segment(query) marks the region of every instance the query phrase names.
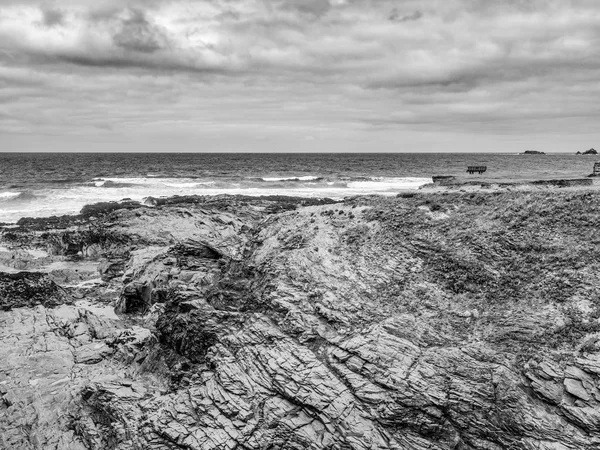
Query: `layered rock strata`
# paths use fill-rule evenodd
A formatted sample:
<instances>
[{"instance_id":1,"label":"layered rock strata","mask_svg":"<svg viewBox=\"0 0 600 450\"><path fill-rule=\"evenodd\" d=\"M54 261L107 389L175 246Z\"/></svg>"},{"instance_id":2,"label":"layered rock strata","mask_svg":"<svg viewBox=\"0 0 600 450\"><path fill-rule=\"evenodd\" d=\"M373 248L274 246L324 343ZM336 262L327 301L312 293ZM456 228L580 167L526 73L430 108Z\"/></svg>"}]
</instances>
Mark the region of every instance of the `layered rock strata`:
<instances>
[{"instance_id":1,"label":"layered rock strata","mask_svg":"<svg viewBox=\"0 0 600 450\"><path fill-rule=\"evenodd\" d=\"M357 198L338 203L279 198L197 197L155 201L152 206L133 205L87 208L87 215L50 221L28 220L2 231L0 331L0 447L8 449L440 449L594 449L600 447L600 311L599 199L593 193L564 191L460 194L412 194L390 199Z\"/></svg>"}]
</instances>

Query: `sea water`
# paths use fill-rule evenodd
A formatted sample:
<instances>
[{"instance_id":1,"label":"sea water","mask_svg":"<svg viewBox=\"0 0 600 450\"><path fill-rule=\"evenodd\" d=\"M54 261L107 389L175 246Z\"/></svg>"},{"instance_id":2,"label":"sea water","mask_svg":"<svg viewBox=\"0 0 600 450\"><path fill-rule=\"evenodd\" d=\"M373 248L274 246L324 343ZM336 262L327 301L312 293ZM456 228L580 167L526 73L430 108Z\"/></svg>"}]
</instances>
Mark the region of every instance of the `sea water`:
<instances>
[{"instance_id":1,"label":"sea water","mask_svg":"<svg viewBox=\"0 0 600 450\"><path fill-rule=\"evenodd\" d=\"M510 180L584 177L592 171L594 157L570 155L466 154L237 154L179 154L175 153L125 154L66 154L0 153L0 222L15 222L22 217L40 217L78 213L84 205L104 201L117 201L127 198L140 201L149 196L240 194L257 196L264 195L284 195L310 197L327 197L336 199L363 194L392 195L408 189L417 189L430 181L433 175L464 175L468 165L488 165L487 179Z\"/></svg>"}]
</instances>

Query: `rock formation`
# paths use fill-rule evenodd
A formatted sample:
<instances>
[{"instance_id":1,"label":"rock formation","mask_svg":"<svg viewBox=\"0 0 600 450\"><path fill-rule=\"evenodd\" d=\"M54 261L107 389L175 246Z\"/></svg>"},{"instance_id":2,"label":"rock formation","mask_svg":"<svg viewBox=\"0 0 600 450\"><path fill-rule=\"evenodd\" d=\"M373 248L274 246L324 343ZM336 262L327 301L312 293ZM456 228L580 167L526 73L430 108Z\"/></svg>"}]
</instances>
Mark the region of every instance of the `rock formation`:
<instances>
[{"instance_id":1,"label":"rock formation","mask_svg":"<svg viewBox=\"0 0 600 450\"><path fill-rule=\"evenodd\" d=\"M596 155L599 153L593 148L590 149L583 152L577 152L578 155Z\"/></svg>"},{"instance_id":2,"label":"rock formation","mask_svg":"<svg viewBox=\"0 0 600 450\"><path fill-rule=\"evenodd\" d=\"M597 195L583 192L421 193L390 198L354 198L340 203L281 198L190 197L121 208L92 208L94 216L23 221L19 227L4 229L0 263L9 275L0 276L0 291L9 310L0 313L0 449L157 449L483 449L594 449L600 447L600 258L594 244L600 241ZM30 285L43 286L43 295L31 294Z\"/></svg>"}]
</instances>

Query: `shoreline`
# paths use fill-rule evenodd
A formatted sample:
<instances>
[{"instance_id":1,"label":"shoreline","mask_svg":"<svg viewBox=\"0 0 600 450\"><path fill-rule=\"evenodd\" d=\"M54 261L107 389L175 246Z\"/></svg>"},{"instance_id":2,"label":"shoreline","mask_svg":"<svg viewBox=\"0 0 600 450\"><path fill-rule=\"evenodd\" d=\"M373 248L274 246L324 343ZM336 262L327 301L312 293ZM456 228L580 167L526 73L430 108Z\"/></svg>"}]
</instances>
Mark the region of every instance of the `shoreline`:
<instances>
[{"instance_id":1,"label":"shoreline","mask_svg":"<svg viewBox=\"0 0 600 450\"><path fill-rule=\"evenodd\" d=\"M48 226L59 226L63 223L81 224L95 215L104 214L121 209L151 208L159 206L190 203L195 204L213 200L235 199L244 200L275 201L284 203L304 205L339 203L362 197L387 198L392 198L404 195L408 193L417 193L425 195L429 193L441 193L517 191L543 191L555 189L565 190L600 190L600 180L589 176L584 178L536 179L512 179L504 178L434 175L432 183L425 184L416 189L402 189L388 195L374 194L351 195L343 198L318 197L268 194L262 195L227 194L201 195L197 194L187 195L178 195L159 197L147 197L140 201L128 199L122 199L118 201L105 201L86 205L77 213L39 217L31 216L22 217L14 222L0 222L0 229L9 229L25 224L48 222Z\"/></svg>"}]
</instances>

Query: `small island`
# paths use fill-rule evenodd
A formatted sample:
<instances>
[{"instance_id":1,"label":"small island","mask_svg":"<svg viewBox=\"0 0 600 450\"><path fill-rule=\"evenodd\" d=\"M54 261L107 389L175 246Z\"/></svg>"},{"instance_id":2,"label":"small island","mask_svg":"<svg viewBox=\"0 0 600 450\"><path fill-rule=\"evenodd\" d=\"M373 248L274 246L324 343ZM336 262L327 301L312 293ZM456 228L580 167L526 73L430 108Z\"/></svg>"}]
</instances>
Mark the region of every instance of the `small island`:
<instances>
[{"instance_id":1,"label":"small island","mask_svg":"<svg viewBox=\"0 0 600 450\"><path fill-rule=\"evenodd\" d=\"M523 155L545 155L545 152L532 150L527 150L519 154Z\"/></svg>"},{"instance_id":2,"label":"small island","mask_svg":"<svg viewBox=\"0 0 600 450\"><path fill-rule=\"evenodd\" d=\"M590 149L583 152L578 151L576 154L579 155L596 155L599 153L593 148Z\"/></svg>"}]
</instances>

